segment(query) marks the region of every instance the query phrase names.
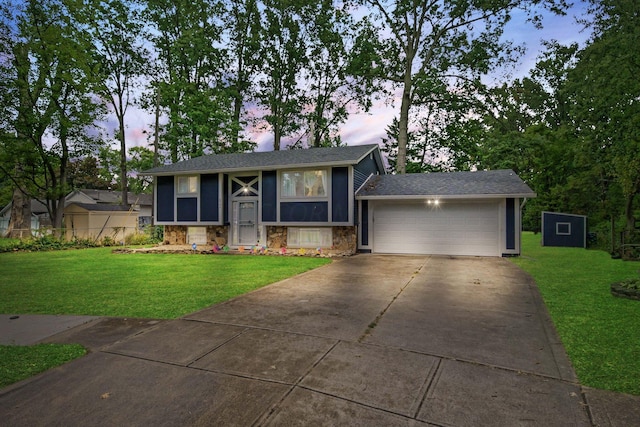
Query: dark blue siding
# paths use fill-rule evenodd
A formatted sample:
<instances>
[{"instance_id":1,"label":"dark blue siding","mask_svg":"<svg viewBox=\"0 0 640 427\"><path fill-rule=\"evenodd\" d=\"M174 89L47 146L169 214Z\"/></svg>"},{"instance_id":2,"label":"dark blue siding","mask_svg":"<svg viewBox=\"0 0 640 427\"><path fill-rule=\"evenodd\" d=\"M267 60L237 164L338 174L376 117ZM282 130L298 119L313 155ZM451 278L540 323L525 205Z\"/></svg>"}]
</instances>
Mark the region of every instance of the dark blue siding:
<instances>
[{"instance_id":1,"label":"dark blue siding","mask_svg":"<svg viewBox=\"0 0 640 427\"><path fill-rule=\"evenodd\" d=\"M224 176L223 174L223 220L224 224L229 224L229 190L228 186L229 176L225 174Z\"/></svg>"},{"instance_id":2,"label":"dark blue siding","mask_svg":"<svg viewBox=\"0 0 640 427\"><path fill-rule=\"evenodd\" d=\"M277 171L269 171L267 172L263 172L262 177L262 221L267 222L277 222Z\"/></svg>"},{"instance_id":3,"label":"dark blue siding","mask_svg":"<svg viewBox=\"0 0 640 427\"><path fill-rule=\"evenodd\" d=\"M370 154L359 162L354 168L354 190L357 190L366 180L371 174L375 175L384 173L384 171L380 169L376 160L374 152Z\"/></svg>"},{"instance_id":4,"label":"dark blue siding","mask_svg":"<svg viewBox=\"0 0 640 427\"><path fill-rule=\"evenodd\" d=\"M157 193L156 197L157 201L157 205L156 220L162 222L172 222L175 220L174 215L174 176L157 176Z\"/></svg>"},{"instance_id":5,"label":"dark blue siding","mask_svg":"<svg viewBox=\"0 0 640 427\"><path fill-rule=\"evenodd\" d=\"M349 222L349 198L350 193L349 184L349 176L347 167L334 167L332 170L332 222Z\"/></svg>"},{"instance_id":6,"label":"dark blue siding","mask_svg":"<svg viewBox=\"0 0 640 427\"><path fill-rule=\"evenodd\" d=\"M285 202L280 204L280 220L283 222L328 222L328 202Z\"/></svg>"},{"instance_id":7,"label":"dark blue siding","mask_svg":"<svg viewBox=\"0 0 640 427\"><path fill-rule=\"evenodd\" d=\"M201 211L200 214L200 221L206 221L217 222L219 219L219 182L217 174L211 174L209 175L201 175L200 199L201 197L200 206Z\"/></svg>"},{"instance_id":8,"label":"dark blue siding","mask_svg":"<svg viewBox=\"0 0 640 427\"><path fill-rule=\"evenodd\" d=\"M515 223L515 199L511 198L507 198L506 201L506 249L512 250L516 249L516 244L515 240L516 236Z\"/></svg>"},{"instance_id":9,"label":"dark blue siding","mask_svg":"<svg viewBox=\"0 0 640 427\"><path fill-rule=\"evenodd\" d=\"M547 212L542 212L543 227L542 232L543 237L542 244L544 246L580 247L586 247L586 237L585 233L586 227L586 217L584 216Z\"/></svg>"},{"instance_id":10,"label":"dark blue siding","mask_svg":"<svg viewBox=\"0 0 640 427\"><path fill-rule=\"evenodd\" d=\"M361 204L362 209L361 224L361 241L364 246L368 245L368 232L369 234L368 228L369 224L368 223L368 200L363 200Z\"/></svg>"},{"instance_id":11,"label":"dark blue siding","mask_svg":"<svg viewBox=\"0 0 640 427\"><path fill-rule=\"evenodd\" d=\"M193 222L197 221L197 198L193 197L188 198L177 198L177 221L186 221Z\"/></svg>"}]
</instances>

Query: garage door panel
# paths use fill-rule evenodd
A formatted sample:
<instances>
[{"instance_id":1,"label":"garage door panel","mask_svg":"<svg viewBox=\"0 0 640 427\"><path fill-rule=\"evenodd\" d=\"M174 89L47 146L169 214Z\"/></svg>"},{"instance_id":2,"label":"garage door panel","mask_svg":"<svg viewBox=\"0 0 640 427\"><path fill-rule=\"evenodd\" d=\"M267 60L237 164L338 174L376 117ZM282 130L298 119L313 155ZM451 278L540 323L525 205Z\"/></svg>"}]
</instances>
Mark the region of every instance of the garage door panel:
<instances>
[{"instance_id":1,"label":"garage door panel","mask_svg":"<svg viewBox=\"0 0 640 427\"><path fill-rule=\"evenodd\" d=\"M374 205L374 221L373 226L374 252L389 253L406 253L498 256L498 202L484 203L464 203L446 202L435 208L424 203L406 203L378 203Z\"/></svg>"}]
</instances>

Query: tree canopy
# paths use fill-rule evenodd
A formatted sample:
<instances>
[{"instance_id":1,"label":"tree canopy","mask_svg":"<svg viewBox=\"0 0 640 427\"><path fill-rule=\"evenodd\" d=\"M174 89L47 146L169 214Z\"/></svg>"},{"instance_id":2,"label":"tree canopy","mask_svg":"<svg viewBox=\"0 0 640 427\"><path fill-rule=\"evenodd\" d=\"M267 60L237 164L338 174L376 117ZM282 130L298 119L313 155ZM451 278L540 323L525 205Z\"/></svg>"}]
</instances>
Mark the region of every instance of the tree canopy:
<instances>
[{"instance_id":1,"label":"tree canopy","mask_svg":"<svg viewBox=\"0 0 640 427\"><path fill-rule=\"evenodd\" d=\"M527 14L530 26L542 26L541 12L564 13L568 5L562 0L463 0L459 1L357 0L345 1L325 0L29 0L1 3L0 40L0 196L14 200L16 228L23 227L28 216L26 199L35 198L48 204L54 224L62 224L61 199L71 189L82 185L147 191L151 183L137 174L163 159L173 162L205 154L251 151L257 148L248 131L256 128L271 135L276 150L346 144L340 130L351 114L365 112L377 103L393 104L398 111L381 143L394 173L512 168L539 194L526 205L525 227L537 229L540 210L558 210L589 215L595 228L611 221L624 225L624 239L636 239L640 181L639 105L640 7L634 0L592 0L581 22L592 34L585 46L561 44L549 39L536 65L526 76L488 84L486 74L518 61L522 50L504 31L515 12ZM126 114L133 107L146 110L156 123L139 123L153 135L153 149L129 145Z\"/></svg>"}]
</instances>

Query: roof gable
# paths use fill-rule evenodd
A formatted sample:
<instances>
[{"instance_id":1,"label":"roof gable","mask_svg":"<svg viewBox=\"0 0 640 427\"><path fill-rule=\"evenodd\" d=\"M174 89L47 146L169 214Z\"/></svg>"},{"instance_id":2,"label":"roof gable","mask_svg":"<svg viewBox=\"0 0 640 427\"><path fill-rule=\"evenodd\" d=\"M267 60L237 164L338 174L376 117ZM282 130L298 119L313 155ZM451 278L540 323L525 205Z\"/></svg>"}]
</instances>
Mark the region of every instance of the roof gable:
<instances>
[{"instance_id":1,"label":"roof gable","mask_svg":"<svg viewBox=\"0 0 640 427\"><path fill-rule=\"evenodd\" d=\"M490 171L426 173L395 175L382 175L374 177L362 186L355 196L361 199L390 198L421 198L432 197L436 198L477 197L536 197L535 193L511 170L494 170Z\"/></svg>"},{"instance_id":2,"label":"roof gable","mask_svg":"<svg viewBox=\"0 0 640 427\"><path fill-rule=\"evenodd\" d=\"M143 175L164 175L194 173L221 172L227 172L247 170L271 170L283 168L324 166L356 164L372 151L380 149L376 143L367 145L286 150L278 151L241 153L207 155L179 162L169 165L161 166L142 172Z\"/></svg>"}]
</instances>

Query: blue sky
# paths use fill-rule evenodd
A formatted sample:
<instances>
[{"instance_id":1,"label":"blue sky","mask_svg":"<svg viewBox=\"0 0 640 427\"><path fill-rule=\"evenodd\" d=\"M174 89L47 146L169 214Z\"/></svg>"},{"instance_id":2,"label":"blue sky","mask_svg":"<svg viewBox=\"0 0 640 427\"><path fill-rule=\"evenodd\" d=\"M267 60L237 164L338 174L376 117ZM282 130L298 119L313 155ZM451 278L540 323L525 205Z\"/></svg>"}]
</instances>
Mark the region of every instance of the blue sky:
<instances>
[{"instance_id":1,"label":"blue sky","mask_svg":"<svg viewBox=\"0 0 640 427\"><path fill-rule=\"evenodd\" d=\"M521 14L515 14L505 31L505 39L526 47L526 53L520 60L516 68L510 71L512 78L524 77L535 65L536 61L542 50L541 41L556 40L562 44L578 42L582 47L589 37L589 33L583 30L582 26L576 22L576 17L582 15L586 8L587 2L576 0L566 16L558 16L546 13L543 23L543 29L535 29L532 24L526 22L526 17ZM398 113L399 103L392 105L378 101L368 114L352 114L349 119L342 127L341 135L344 142L350 145L357 145L381 142L381 138L386 135L385 130L387 126ZM128 127L127 132L128 146L147 145L147 136L152 134L150 127L153 121L152 116L143 111L132 109L127 117ZM273 149L273 136L267 131L248 133L250 138L257 142L259 151L268 151ZM498 84L505 82L504 73L498 73L488 77ZM143 133L146 128L150 133Z\"/></svg>"}]
</instances>

